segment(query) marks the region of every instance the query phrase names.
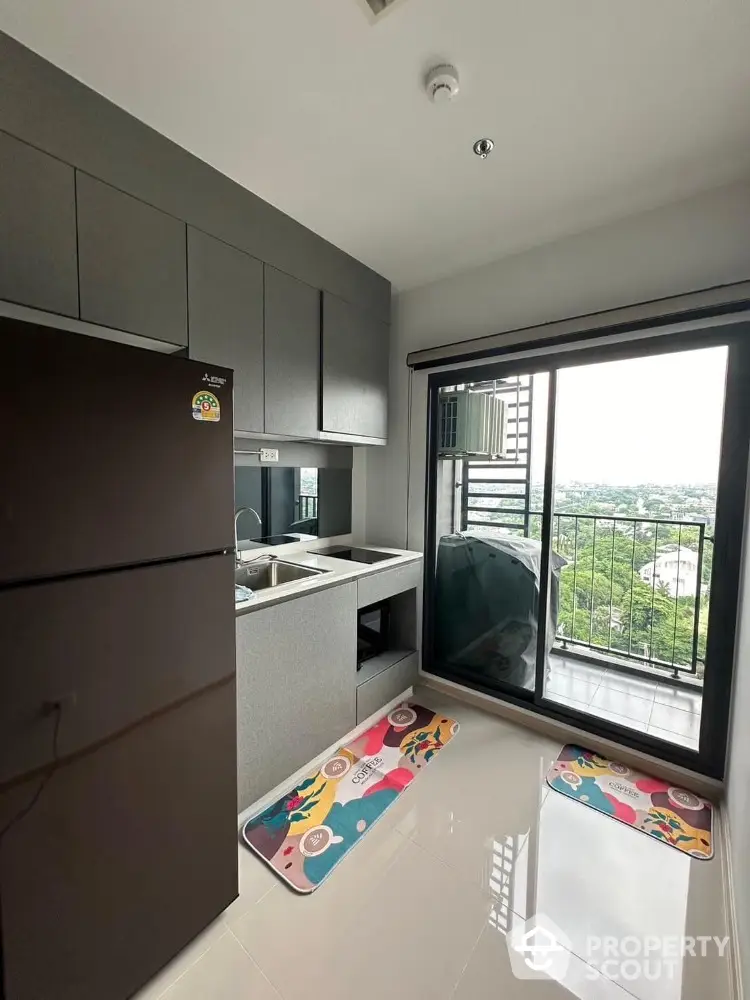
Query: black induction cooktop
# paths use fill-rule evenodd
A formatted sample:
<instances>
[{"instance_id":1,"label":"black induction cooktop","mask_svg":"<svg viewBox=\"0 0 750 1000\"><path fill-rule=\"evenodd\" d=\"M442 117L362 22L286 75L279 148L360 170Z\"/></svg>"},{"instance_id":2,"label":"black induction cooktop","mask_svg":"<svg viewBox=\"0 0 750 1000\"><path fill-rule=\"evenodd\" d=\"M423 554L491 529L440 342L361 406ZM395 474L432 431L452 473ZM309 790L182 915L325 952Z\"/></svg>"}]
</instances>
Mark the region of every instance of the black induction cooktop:
<instances>
[{"instance_id":1,"label":"black induction cooktop","mask_svg":"<svg viewBox=\"0 0 750 1000\"><path fill-rule=\"evenodd\" d=\"M398 557L394 555L361 548L339 545L335 545L322 549L315 550L311 554L327 556L357 562L368 564L372 564Z\"/></svg>"}]
</instances>

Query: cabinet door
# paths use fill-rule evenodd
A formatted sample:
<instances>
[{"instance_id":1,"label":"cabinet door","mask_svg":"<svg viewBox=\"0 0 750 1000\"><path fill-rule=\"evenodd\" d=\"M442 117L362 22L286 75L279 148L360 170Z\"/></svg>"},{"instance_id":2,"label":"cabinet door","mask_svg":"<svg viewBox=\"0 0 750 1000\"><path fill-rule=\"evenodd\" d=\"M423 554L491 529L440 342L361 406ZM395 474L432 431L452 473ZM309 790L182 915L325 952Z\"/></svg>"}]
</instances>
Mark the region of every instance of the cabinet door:
<instances>
[{"instance_id":1,"label":"cabinet door","mask_svg":"<svg viewBox=\"0 0 750 1000\"><path fill-rule=\"evenodd\" d=\"M267 265L265 270L265 432L303 436L315 434L319 428L320 372L320 294L318 290Z\"/></svg>"},{"instance_id":2,"label":"cabinet door","mask_svg":"<svg viewBox=\"0 0 750 1000\"><path fill-rule=\"evenodd\" d=\"M356 583L349 583L237 617L238 793L240 812L346 734L356 725Z\"/></svg>"},{"instance_id":3,"label":"cabinet door","mask_svg":"<svg viewBox=\"0 0 750 1000\"><path fill-rule=\"evenodd\" d=\"M187 346L187 305L185 231L184 223L80 171L77 175L77 202L79 245L80 306L81 319L181 346Z\"/></svg>"},{"instance_id":4,"label":"cabinet door","mask_svg":"<svg viewBox=\"0 0 750 1000\"><path fill-rule=\"evenodd\" d=\"M77 267L74 169L66 164L0 131L0 298L51 312L78 317L78 280Z\"/></svg>"},{"instance_id":5,"label":"cabinet door","mask_svg":"<svg viewBox=\"0 0 750 1000\"><path fill-rule=\"evenodd\" d=\"M322 430L347 435L383 438L387 436L388 364L389 358L389 328L352 305L327 292L323 292Z\"/></svg>"},{"instance_id":6,"label":"cabinet door","mask_svg":"<svg viewBox=\"0 0 750 1000\"><path fill-rule=\"evenodd\" d=\"M263 339L263 266L260 261L198 230L188 227L189 353L191 358L234 369L234 426L235 430L260 432L264 431Z\"/></svg>"}]
</instances>

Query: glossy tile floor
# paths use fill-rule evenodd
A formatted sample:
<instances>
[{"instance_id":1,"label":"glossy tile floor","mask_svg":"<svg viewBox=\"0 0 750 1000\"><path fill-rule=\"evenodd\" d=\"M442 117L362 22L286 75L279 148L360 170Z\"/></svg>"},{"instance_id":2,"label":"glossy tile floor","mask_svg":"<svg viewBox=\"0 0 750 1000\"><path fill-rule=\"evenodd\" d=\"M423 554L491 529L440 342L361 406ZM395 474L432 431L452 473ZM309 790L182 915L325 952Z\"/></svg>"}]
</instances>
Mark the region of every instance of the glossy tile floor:
<instances>
[{"instance_id":1,"label":"glossy tile floor","mask_svg":"<svg viewBox=\"0 0 750 1000\"><path fill-rule=\"evenodd\" d=\"M545 689L546 698L641 731L645 731L659 738L697 750L703 693L691 691L649 678L632 677L612 669L606 669L554 653L550 659L550 674Z\"/></svg>"},{"instance_id":2,"label":"glossy tile floor","mask_svg":"<svg viewBox=\"0 0 750 1000\"><path fill-rule=\"evenodd\" d=\"M240 848L241 895L227 911L138 996L138 1000L390 1000L423 996L435 1000L571 1000L729 1000L729 963L711 943L706 956L668 958L659 966L652 950L648 965L623 961L644 939L673 949L684 935L726 935L719 836L714 861L697 861L549 789L544 778L561 745L424 688L413 699L460 720L461 731L312 896L296 896L247 850ZM566 935L569 947L556 953L555 978L523 979L514 976L506 942L506 932L523 930L522 920L541 913ZM597 979L590 935L622 943L622 955Z\"/></svg>"}]
</instances>

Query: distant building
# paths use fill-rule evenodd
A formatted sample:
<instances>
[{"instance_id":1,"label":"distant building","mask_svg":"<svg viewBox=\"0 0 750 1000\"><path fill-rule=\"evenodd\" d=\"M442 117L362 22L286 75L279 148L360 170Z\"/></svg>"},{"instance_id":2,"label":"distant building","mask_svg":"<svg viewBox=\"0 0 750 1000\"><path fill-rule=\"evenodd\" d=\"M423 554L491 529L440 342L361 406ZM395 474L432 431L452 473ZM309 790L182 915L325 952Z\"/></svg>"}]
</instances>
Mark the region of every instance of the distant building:
<instances>
[{"instance_id":1,"label":"distant building","mask_svg":"<svg viewBox=\"0 0 750 1000\"><path fill-rule=\"evenodd\" d=\"M658 588L661 584L666 587L671 597L694 597L698 592L699 587L698 576L698 554L690 548L681 548L661 554L657 559L641 568L639 574L642 580L650 586L654 585Z\"/></svg>"}]
</instances>

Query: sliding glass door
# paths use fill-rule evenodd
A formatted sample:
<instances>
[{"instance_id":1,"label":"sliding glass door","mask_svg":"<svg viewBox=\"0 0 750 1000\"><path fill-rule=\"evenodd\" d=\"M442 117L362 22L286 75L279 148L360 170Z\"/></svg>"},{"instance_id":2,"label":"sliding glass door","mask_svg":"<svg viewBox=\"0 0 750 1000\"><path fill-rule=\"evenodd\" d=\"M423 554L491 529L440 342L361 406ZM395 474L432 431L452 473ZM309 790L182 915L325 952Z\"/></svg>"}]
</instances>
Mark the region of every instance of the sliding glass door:
<instances>
[{"instance_id":1,"label":"sliding glass door","mask_svg":"<svg viewBox=\"0 0 750 1000\"><path fill-rule=\"evenodd\" d=\"M699 742L709 615L718 476L723 422L728 347L711 347L558 369L555 420L555 486L552 502L552 548L563 563L551 670L543 691L547 699L697 751Z\"/></svg>"},{"instance_id":2,"label":"sliding glass door","mask_svg":"<svg viewBox=\"0 0 750 1000\"><path fill-rule=\"evenodd\" d=\"M461 683L711 774L722 772L730 689L748 449L748 406L742 386L750 371L747 348L739 335L708 333L681 339L664 336L634 343L564 351L530 363L517 360L431 376L424 669Z\"/></svg>"}]
</instances>

